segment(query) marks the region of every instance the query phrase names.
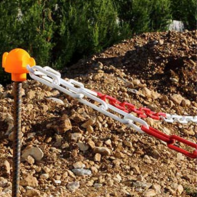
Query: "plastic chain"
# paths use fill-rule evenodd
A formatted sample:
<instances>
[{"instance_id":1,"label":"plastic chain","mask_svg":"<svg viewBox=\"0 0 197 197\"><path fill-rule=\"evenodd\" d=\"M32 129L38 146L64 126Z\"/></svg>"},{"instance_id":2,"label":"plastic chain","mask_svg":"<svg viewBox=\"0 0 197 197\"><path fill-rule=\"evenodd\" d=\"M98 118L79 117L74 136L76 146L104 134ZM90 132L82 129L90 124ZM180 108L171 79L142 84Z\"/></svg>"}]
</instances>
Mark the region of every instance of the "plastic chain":
<instances>
[{"instance_id":1,"label":"plastic chain","mask_svg":"<svg viewBox=\"0 0 197 197\"><path fill-rule=\"evenodd\" d=\"M153 119L160 120L162 116L163 117L166 117L166 114L161 112L156 113L156 112L151 111L149 108L143 107L142 107L138 109L132 104L127 102L121 102L114 98L110 96L102 94L103 93L97 92L96 92L98 97L105 101L106 103L107 99L109 103L114 106L128 113L135 112L138 116L138 117L142 118L151 117Z\"/></svg>"},{"instance_id":2,"label":"plastic chain","mask_svg":"<svg viewBox=\"0 0 197 197\"><path fill-rule=\"evenodd\" d=\"M43 68L39 66L32 66L34 67L27 66L27 68L31 77L32 78L52 88L55 88L64 93L76 99L80 102L91 107L92 108L118 121L131 127L137 131L141 133L146 133L155 137L167 143L167 145L169 148L181 153L191 158L197 158L197 144L188 141L182 138L175 135L169 136L151 127L143 120L140 117L147 117L148 116L156 119L160 119L161 117L165 117L165 114L160 112L156 113L147 108L143 108L137 109L131 104L125 102L121 103L112 97L95 92L91 90L85 88L83 84L77 81L71 79L66 81L62 79L60 73L56 71L49 67L45 67ZM191 147L196 149L191 153L184 149L175 145L175 141L182 143ZM128 113L132 111L136 113L140 116L138 117ZM105 102L108 98L109 103ZM90 103L90 100L95 101ZM142 126L137 126L140 124ZM111 112L117 113L115 114ZM135 124L138 123L138 125Z\"/></svg>"}]
</instances>

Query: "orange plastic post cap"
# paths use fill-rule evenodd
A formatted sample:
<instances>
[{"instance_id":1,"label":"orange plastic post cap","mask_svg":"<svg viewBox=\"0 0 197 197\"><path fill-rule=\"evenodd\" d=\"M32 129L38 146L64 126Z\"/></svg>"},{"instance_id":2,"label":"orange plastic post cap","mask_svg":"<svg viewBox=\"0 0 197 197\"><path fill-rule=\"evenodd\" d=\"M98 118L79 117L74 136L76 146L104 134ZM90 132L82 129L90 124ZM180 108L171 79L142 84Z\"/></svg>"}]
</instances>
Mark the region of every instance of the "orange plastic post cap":
<instances>
[{"instance_id":1,"label":"orange plastic post cap","mask_svg":"<svg viewBox=\"0 0 197 197\"><path fill-rule=\"evenodd\" d=\"M5 70L6 72L11 73L12 78L12 81L25 81L26 79L26 73L28 73L28 71L26 68L27 65L31 66L31 67L35 65L36 64L35 60L31 57L30 56L25 50L18 48L12 50L8 53L9 52L5 52L3 55L2 62L2 66Z\"/></svg>"}]
</instances>

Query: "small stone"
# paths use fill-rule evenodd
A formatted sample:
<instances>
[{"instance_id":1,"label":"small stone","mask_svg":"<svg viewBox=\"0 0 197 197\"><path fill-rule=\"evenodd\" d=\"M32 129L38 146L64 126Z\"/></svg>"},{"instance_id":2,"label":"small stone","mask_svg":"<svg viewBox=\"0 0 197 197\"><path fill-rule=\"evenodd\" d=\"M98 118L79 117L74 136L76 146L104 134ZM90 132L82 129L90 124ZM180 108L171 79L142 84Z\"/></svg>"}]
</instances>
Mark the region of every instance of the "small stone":
<instances>
[{"instance_id":1,"label":"small stone","mask_svg":"<svg viewBox=\"0 0 197 197\"><path fill-rule=\"evenodd\" d=\"M96 188L100 188L104 185L100 183L99 183L95 183L94 186Z\"/></svg>"},{"instance_id":2,"label":"small stone","mask_svg":"<svg viewBox=\"0 0 197 197\"><path fill-rule=\"evenodd\" d=\"M79 176L90 175L92 174L91 170L87 169L72 169L72 170L74 174Z\"/></svg>"},{"instance_id":3,"label":"small stone","mask_svg":"<svg viewBox=\"0 0 197 197\"><path fill-rule=\"evenodd\" d=\"M180 160L185 160L185 156L181 153L177 153L177 160L182 161Z\"/></svg>"},{"instance_id":4,"label":"small stone","mask_svg":"<svg viewBox=\"0 0 197 197\"><path fill-rule=\"evenodd\" d=\"M89 146L84 143L77 143L77 145L81 151L85 152L86 151L89 149Z\"/></svg>"},{"instance_id":5,"label":"small stone","mask_svg":"<svg viewBox=\"0 0 197 197\"><path fill-rule=\"evenodd\" d=\"M27 191L25 195L28 197L40 197L40 191L35 189L31 187L27 187Z\"/></svg>"},{"instance_id":6,"label":"small stone","mask_svg":"<svg viewBox=\"0 0 197 197\"><path fill-rule=\"evenodd\" d=\"M111 155L111 152L109 148L105 147L95 147L94 150L95 153L101 153L99 154L107 156Z\"/></svg>"},{"instance_id":7,"label":"small stone","mask_svg":"<svg viewBox=\"0 0 197 197\"><path fill-rule=\"evenodd\" d=\"M61 184L61 180L53 180L53 182L57 185Z\"/></svg>"},{"instance_id":8,"label":"small stone","mask_svg":"<svg viewBox=\"0 0 197 197\"><path fill-rule=\"evenodd\" d=\"M170 96L170 99L176 104L180 105L182 101L184 98L179 94L174 94Z\"/></svg>"},{"instance_id":9,"label":"small stone","mask_svg":"<svg viewBox=\"0 0 197 197\"><path fill-rule=\"evenodd\" d=\"M27 174L20 182L22 186L30 186L34 187L38 186L38 179L37 181L36 177L31 176L33 175Z\"/></svg>"},{"instance_id":10,"label":"small stone","mask_svg":"<svg viewBox=\"0 0 197 197\"><path fill-rule=\"evenodd\" d=\"M40 177L42 179L48 179L49 178L49 174L45 173L43 174L41 174Z\"/></svg>"},{"instance_id":11,"label":"small stone","mask_svg":"<svg viewBox=\"0 0 197 197\"><path fill-rule=\"evenodd\" d=\"M149 164L153 163L152 162L149 156L147 155L145 155L143 159L145 163Z\"/></svg>"},{"instance_id":12,"label":"small stone","mask_svg":"<svg viewBox=\"0 0 197 197\"><path fill-rule=\"evenodd\" d=\"M95 148L95 144L94 141L90 140L89 139L88 144L93 150Z\"/></svg>"},{"instance_id":13,"label":"small stone","mask_svg":"<svg viewBox=\"0 0 197 197\"><path fill-rule=\"evenodd\" d=\"M182 194L183 190L184 190L182 185L178 185L177 191L179 195Z\"/></svg>"},{"instance_id":14,"label":"small stone","mask_svg":"<svg viewBox=\"0 0 197 197\"><path fill-rule=\"evenodd\" d=\"M96 161L100 162L101 160L101 154L100 153L96 153L94 157L94 161Z\"/></svg>"},{"instance_id":15,"label":"small stone","mask_svg":"<svg viewBox=\"0 0 197 197\"><path fill-rule=\"evenodd\" d=\"M33 157L36 161L40 161L43 157L44 155L43 151L38 147L31 146L27 147L22 151L22 157L25 161L29 155Z\"/></svg>"},{"instance_id":16,"label":"small stone","mask_svg":"<svg viewBox=\"0 0 197 197\"><path fill-rule=\"evenodd\" d=\"M6 159L3 164L4 168L4 170L7 172L5 173L9 175L10 173L10 164Z\"/></svg>"},{"instance_id":17,"label":"small stone","mask_svg":"<svg viewBox=\"0 0 197 197\"><path fill-rule=\"evenodd\" d=\"M148 88L144 87L141 91L141 92L145 97L150 98L152 97L152 93L151 92Z\"/></svg>"},{"instance_id":18,"label":"small stone","mask_svg":"<svg viewBox=\"0 0 197 197\"><path fill-rule=\"evenodd\" d=\"M35 91L31 90L29 90L27 94L27 99L32 100L35 96Z\"/></svg>"},{"instance_id":19,"label":"small stone","mask_svg":"<svg viewBox=\"0 0 197 197\"><path fill-rule=\"evenodd\" d=\"M33 165L35 163L35 159L30 155L28 155L26 159L27 162L31 165Z\"/></svg>"},{"instance_id":20,"label":"small stone","mask_svg":"<svg viewBox=\"0 0 197 197\"><path fill-rule=\"evenodd\" d=\"M64 105L64 102L60 99L52 97L48 97L50 98L47 98L47 100L50 100L57 103L61 105Z\"/></svg>"},{"instance_id":21,"label":"small stone","mask_svg":"<svg viewBox=\"0 0 197 197\"><path fill-rule=\"evenodd\" d=\"M79 161L73 164L74 169L75 168L84 168L85 166L85 164L80 161Z\"/></svg>"},{"instance_id":22,"label":"small stone","mask_svg":"<svg viewBox=\"0 0 197 197\"><path fill-rule=\"evenodd\" d=\"M131 148L132 146L133 148L132 142L128 141L129 140L124 140L123 143L124 145Z\"/></svg>"},{"instance_id":23,"label":"small stone","mask_svg":"<svg viewBox=\"0 0 197 197\"><path fill-rule=\"evenodd\" d=\"M56 128L57 132L61 134L61 133L65 133L67 131L72 129L72 125L70 120L66 114L64 114L61 118L59 122L60 123L54 122L55 126L53 126L55 130Z\"/></svg>"},{"instance_id":24,"label":"small stone","mask_svg":"<svg viewBox=\"0 0 197 197\"><path fill-rule=\"evenodd\" d=\"M155 189L157 193L159 193L160 195L161 191L161 185L157 184L153 184L153 189Z\"/></svg>"},{"instance_id":25,"label":"small stone","mask_svg":"<svg viewBox=\"0 0 197 197\"><path fill-rule=\"evenodd\" d=\"M70 139L74 141L77 141L81 139L82 138L82 134L80 133L71 133L70 135Z\"/></svg>"},{"instance_id":26,"label":"small stone","mask_svg":"<svg viewBox=\"0 0 197 197\"><path fill-rule=\"evenodd\" d=\"M67 188L72 192L75 192L80 186L80 185L79 181L75 181L77 182L72 182L67 184Z\"/></svg>"},{"instance_id":27,"label":"small stone","mask_svg":"<svg viewBox=\"0 0 197 197\"><path fill-rule=\"evenodd\" d=\"M89 127L87 126L92 126L95 122L96 119L89 119L89 120L82 124L81 126L85 128Z\"/></svg>"},{"instance_id":28,"label":"small stone","mask_svg":"<svg viewBox=\"0 0 197 197\"><path fill-rule=\"evenodd\" d=\"M143 195L145 197L152 197L156 195L157 194L155 190L154 189L150 189L146 191L145 191Z\"/></svg>"},{"instance_id":29,"label":"small stone","mask_svg":"<svg viewBox=\"0 0 197 197\"><path fill-rule=\"evenodd\" d=\"M109 139L105 141L105 144L109 146L111 146L111 140Z\"/></svg>"}]
</instances>

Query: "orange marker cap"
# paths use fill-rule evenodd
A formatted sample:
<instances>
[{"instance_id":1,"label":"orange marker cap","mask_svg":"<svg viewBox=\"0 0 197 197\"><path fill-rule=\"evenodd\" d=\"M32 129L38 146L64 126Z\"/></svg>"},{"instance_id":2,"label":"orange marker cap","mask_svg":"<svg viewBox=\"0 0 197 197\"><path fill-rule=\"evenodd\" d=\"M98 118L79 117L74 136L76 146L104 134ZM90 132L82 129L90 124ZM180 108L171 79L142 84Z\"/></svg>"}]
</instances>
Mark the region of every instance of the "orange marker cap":
<instances>
[{"instance_id":1,"label":"orange marker cap","mask_svg":"<svg viewBox=\"0 0 197 197\"><path fill-rule=\"evenodd\" d=\"M12 50L8 53L9 52L5 52L3 55L2 62L2 66L5 70L6 72L11 73L12 79L12 81L25 81L26 79L26 73L28 73L28 71L26 68L27 65L33 66L36 64L35 60L31 57L30 56L25 50L18 48Z\"/></svg>"}]
</instances>

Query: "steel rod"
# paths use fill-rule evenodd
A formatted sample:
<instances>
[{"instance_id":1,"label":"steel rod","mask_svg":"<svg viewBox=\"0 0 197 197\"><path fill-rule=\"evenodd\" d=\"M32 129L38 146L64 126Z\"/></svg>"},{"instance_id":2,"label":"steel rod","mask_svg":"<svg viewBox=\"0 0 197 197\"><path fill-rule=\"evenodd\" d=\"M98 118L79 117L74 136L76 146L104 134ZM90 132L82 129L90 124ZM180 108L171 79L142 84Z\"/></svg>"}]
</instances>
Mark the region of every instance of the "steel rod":
<instances>
[{"instance_id":1,"label":"steel rod","mask_svg":"<svg viewBox=\"0 0 197 197\"><path fill-rule=\"evenodd\" d=\"M19 189L20 171L20 165L21 147L21 141L20 137L21 129L21 89L22 83L20 82L14 82L13 92L14 94L14 122L13 141L13 164L12 189L12 197L19 197Z\"/></svg>"}]
</instances>

